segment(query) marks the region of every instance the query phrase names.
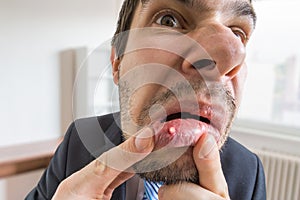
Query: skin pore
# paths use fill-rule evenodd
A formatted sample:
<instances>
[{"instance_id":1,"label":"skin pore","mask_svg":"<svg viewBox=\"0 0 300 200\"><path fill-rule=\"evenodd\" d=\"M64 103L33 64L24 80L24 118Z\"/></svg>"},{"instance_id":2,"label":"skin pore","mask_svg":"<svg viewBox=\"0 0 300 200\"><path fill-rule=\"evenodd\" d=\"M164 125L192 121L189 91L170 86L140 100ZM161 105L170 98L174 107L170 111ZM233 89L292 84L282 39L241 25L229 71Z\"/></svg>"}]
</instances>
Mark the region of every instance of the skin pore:
<instances>
[{"instance_id":1,"label":"skin pore","mask_svg":"<svg viewBox=\"0 0 300 200\"><path fill-rule=\"evenodd\" d=\"M247 69L244 62L246 45L255 25L255 15L251 5L247 0L145 0L136 7L126 47L124 54L113 63L114 81L119 84L122 129L126 138L130 137L132 133L139 131L142 127L149 126L157 132L161 132L162 127L156 129L155 126L164 126L167 116L179 112L208 117L210 123L205 125L201 122L202 132L213 135L220 149L225 142L239 103ZM154 181L163 181L168 184L186 181L198 183L198 173L193 160L192 153L193 146L187 146L179 147L171 146L167 148L158 148L145 159L135 165L136 171L144 178ZM189 130L182 130L182 135L188 135ZM187 124L187 120L177 120L181 123ZM213 61L208 65L204 63L208 60ZM160 137L164 138L163 132Z\"/></svg>"}]
</instances>

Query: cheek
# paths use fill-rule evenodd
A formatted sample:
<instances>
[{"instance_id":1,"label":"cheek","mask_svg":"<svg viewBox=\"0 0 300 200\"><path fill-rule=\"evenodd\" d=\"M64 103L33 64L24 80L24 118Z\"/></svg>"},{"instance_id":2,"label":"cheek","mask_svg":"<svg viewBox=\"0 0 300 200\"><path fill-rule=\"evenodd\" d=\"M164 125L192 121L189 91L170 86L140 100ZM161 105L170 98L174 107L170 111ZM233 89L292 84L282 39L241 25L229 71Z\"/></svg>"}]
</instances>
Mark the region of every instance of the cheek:
<instances>
[{"instance_id":1,"label":"cheek","mask_svg":"<svg viewBox=\"0 0 300 200\"><path fill-rule=\"evenodd\" d=\"M146 50L141 50L134 52L128 53L122 58L120 70L120 76L124 75L124 74L133 69L138 67L145 66L151 67L153 65L159 65L167 67L170 67L174 69L179 69L179 67L182 62L182 58L178 55L169 52L165 50L155 49L148 49L150 50L144 49Z\"/></svg>"},{"instance_id":2,"label":"cheek","mask_svg":"<svg viewBox=\"0 0 300 200\"><path fill-rule=\"evenodd\" d=\"M246 64L244 64L241 68L237 75L232 79L232 83L234 92L235 98L237 102L237 105L239 105L241 101L243 93L243 91L247 75L247 71L248 71Z\"/></svg>"},{"instance_id":3,"label":"cheek","mask_svg":"<svg viewBox=\"0 0 300 200\"><path fill-rule=\"evenodd\" d=\"M238 76L237 79L238 84L239 88L239 89L242 93L245 84L248 72L248 69L246 64L243 64L242 68L241 66L241 69L237 75Z\"/></svg>"}]
</instances>

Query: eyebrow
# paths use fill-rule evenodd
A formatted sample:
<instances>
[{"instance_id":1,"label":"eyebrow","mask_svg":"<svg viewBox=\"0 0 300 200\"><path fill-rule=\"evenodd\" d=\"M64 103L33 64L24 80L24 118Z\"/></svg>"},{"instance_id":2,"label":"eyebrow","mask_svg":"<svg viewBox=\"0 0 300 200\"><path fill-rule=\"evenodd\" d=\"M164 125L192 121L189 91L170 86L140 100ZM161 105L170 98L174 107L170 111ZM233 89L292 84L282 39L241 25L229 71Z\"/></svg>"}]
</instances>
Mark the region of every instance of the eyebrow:
<instances>
[{"instance_id":1,"label":"eyebrow","mask_svg":"<svg viewBox=\"0 0 300 200\"><path fill-rule=\"evenodd\" d=\"M251 18L253 22L253 26L255 27L256 21L257 19L256 14L252 5L250 2L242 1L236 1L232 4L228 5L228 7L227 9L233 10L234 14L234 15L239 16L249 16Z\"/></svg>"},{"instance_id":2,"label":"eyebrow","mask_svg":"<svg viewBox=\"0 0 300 200\"><path fill-rule=\"evenodd\" d=\"M239 17L242 16L248 16L252 19L254 28L255 26L257 17L250 0L248 1L243 1L237 0L233 2L235 3L230 4L223 9L226 10L232 10L234 15ZM206 3L201 0L173 0L185 5L186 7L191 8L196 8L200 12L204 10L209 11L213 9L206 5ZM155 0L141 0L143 7Z\"/></svg>"},{"instance_id":3,"label":"eyebrow","mask_svg":"<svg viewBox=\"0 0 300 200\"><path fill-rule=\"evenodd\" d=\"M190 8L194 7L194 2L196 1L192 0L173 0L185 5L185 6ZM198 9L200 8L202 10L210 10L210 8L202 1L197 1L196 5ZM145 5L146 5L152 1L155 1L153 0L141 0L142 4ZM168 0L170 1L172 0Z\"/></svg>"}]
</instances>

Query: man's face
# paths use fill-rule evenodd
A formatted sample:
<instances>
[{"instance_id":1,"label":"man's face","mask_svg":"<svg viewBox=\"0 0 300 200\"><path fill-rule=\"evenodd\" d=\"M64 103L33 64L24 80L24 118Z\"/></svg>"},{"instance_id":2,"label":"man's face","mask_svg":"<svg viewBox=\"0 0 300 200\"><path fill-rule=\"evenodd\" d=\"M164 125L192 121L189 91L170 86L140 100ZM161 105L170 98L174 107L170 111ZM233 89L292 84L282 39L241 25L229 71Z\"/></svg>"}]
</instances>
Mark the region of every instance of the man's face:
<instances>
[{"instance_id":1,"label":"man's face","mask_svg":"<svg viewBox=\"0 0 300 200\"><path fill-rule=\"evenodd\" d=\"M192 151L193 146L204 132L213 135L220 148L224 144L241 98L241 92L246 72L246 67L244 63L245 55L245 46L254 28L253 11L248 0L149 0L139 4L134 16L124 55L120 59L120 64L114 65L115 81L119 83L122 129L125 137L129 137L145 126L149 126L155 131L155 148L152 154L135 166L136 170L142 176L154 181L164 181L168 183L183 181L197 182L197 171L193 162Z\"/></svg>"}]
</instances>

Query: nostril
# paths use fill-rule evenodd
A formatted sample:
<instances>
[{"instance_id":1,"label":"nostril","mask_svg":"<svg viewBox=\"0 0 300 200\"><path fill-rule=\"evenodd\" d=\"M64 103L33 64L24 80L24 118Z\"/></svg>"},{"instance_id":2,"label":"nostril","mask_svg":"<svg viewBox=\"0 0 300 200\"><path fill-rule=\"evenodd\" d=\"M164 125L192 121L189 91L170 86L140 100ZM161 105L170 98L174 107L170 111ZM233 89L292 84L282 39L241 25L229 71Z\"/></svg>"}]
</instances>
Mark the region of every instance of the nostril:
<instances>
[{"instance_id":1,"label":"nostril","mask_svg":"<svg viewBox=\"0 0 300 200\"><path fill-rule=\"evenodd\" d=\"M216 62L212 60L208 59L202 59L200 60L199 60L193 63L193 67L199 70L199 69L203 69L204 68L208 70L211 70L215 68L216 64Z\"/></svg>"},{"instance_id":2,"label":"nostril","mask_svg":"<svg viewBox=\"0 0 300 200\"><path fill-rule=\"evenodd\" d=\"M236 77L236 73L237 75L241 68L241 64L240 66L235 66L237 67L231 68L233 69L226 74L224 75L231 78L233 78L235 75Z\"/></svg>"}]
</instances>

